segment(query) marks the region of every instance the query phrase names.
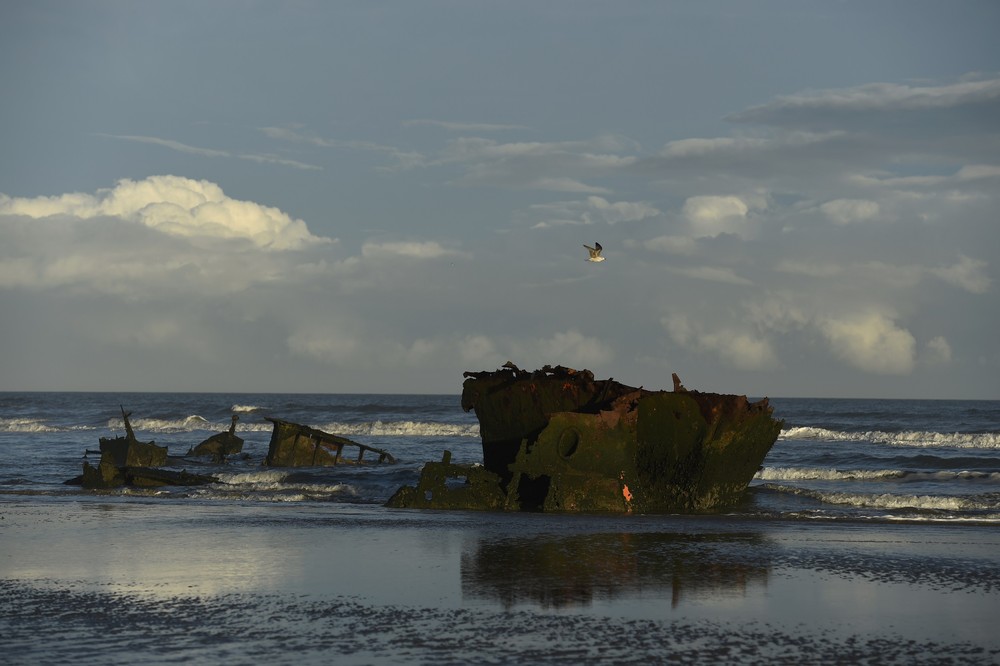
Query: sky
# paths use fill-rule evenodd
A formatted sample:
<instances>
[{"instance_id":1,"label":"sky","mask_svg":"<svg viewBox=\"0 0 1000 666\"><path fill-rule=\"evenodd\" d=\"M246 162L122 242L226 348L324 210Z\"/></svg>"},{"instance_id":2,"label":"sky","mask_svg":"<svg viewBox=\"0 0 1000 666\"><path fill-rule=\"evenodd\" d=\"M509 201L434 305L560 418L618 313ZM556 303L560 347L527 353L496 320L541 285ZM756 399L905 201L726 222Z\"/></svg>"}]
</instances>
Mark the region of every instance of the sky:
<instances>
[{"instance_id":1,"label":"sky","mask_svg":"<svg viewBox=\"0 0 1000 666\"><path fill-rule=\"evenodd\" d=\"M527 369L560 364L652 390L671 389L674 371L689 389L755 396L1000 399L1000 307L997 252L1000 248L1000 2L708 0L704 2L462 1L337 2L5 0L0 12L0 390L459 393L464 371L492 370L509 361ZM602 243L606 262L589 263L583 244Z\"/></svg>"}]
</instances>

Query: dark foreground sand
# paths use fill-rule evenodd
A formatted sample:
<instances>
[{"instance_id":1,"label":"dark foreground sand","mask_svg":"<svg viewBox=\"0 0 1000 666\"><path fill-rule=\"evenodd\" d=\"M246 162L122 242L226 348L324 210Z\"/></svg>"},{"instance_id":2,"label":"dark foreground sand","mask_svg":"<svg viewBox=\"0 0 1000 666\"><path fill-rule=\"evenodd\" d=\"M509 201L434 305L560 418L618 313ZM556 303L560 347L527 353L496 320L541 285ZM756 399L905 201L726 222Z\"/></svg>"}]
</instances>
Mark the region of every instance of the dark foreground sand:
<instances>
[{"instance_id":1,"label":"dark foreground sand","mask_svg":"<svg viewBox=\"0 0 1000 666\"><path fill-rule=\"evenodd\" d=\"M198 503L152 498L33 498L0 496L0 663L452 664L611 663L1000 663L1000 531L995 526L758 521L718 516L555 516L393 511L364 505Z\"/></svg>"}]
</instances>

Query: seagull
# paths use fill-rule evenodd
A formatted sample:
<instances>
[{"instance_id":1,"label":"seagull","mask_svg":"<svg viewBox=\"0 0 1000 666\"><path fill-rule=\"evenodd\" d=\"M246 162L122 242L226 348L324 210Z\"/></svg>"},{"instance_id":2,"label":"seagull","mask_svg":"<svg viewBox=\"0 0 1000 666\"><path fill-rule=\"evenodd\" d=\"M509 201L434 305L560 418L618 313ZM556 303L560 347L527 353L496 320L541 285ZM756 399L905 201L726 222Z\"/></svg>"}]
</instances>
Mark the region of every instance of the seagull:
<instances>
[{"instance_id":1,"label":"seagull","mask_svg":"<svg viewBox=\"0 0 1000 666\"><path fill-rule=\"evenodd\" d=\"M593 262L601 262L605 261L605 257L601 256L601 253L603 249L599 242L595 242L595 247L591 247L585 244L583 245L589 252L589 257L586 261Z\"/></svg>"}]
</instances>

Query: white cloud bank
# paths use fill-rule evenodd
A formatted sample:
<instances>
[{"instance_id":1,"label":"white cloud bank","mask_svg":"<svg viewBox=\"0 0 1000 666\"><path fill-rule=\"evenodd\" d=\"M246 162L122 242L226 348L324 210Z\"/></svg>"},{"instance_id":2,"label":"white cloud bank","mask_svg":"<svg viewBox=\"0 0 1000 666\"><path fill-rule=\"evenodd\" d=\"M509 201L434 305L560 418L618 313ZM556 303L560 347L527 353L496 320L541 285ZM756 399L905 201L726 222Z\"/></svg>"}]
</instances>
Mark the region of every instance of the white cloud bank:
<instances>
[{"instance_id":1,"label":"white cloud bank","mask_svg":"<svg viewBox=\"0 0 1000 666\"><path fill-rule=\"evenodd\" d=\"M106 216L140 224L168 235L181 238L240 239L248 241L258 248L269 250L294 250L317 244L329 243L332 239L311 235L304 221L292 218L281 210L252 202L233 199L225 195L221 187L211 182L161 174L137 181L121 179L114 188L98 190L95 194L73 193L50 197L18 198L0 195L0 215L19 215L34 218L61 216L84 219Z\"/></svg>"},{"instance_id":2,"label":"white cloud bank","mask_svg":"<svg viewBox=\"0 0 1000 666\"><path fill-rule=\"evenodd\" d=\"M821 330L837 355L859 369L878 374L908 374L914 369L916 342L911 332L897 326L895 322L884 314L871 312L844 318L829 318L820 324Z\"/></svg>"}]
</instances>

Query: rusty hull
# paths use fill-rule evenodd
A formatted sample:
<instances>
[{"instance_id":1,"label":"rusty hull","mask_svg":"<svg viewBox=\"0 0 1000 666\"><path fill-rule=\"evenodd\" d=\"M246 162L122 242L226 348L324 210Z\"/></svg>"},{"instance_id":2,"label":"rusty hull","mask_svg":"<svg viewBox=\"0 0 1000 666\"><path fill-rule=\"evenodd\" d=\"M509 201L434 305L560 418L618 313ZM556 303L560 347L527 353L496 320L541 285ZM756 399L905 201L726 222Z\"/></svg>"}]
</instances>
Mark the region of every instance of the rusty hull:
<instances>
[{"instance_id":1,"label":"rusty hull","mask_svg":"<svg viewBox=\"0 0 1000 666\"><path fill-rule=\"evenodd\" d=\"M650 391L609 380L595 380L591 371L547 366L531 373L510 364L494 372L465 373L462 409L475 411L480 424L485 471L496 476L505 510L581 512L625 512L706 511L738 502L778 435L783 422L774 419L767 399L751 404L746 397L686 390L674 374L674 391ZM493 495L465 493L471 499L464 507L454 480L465 470L482 476L468 466L429 462L416 491L399 491L388 503L394 507L494 509L495 501L474 499Z\"/></svg>"}]
</instances>

